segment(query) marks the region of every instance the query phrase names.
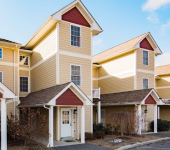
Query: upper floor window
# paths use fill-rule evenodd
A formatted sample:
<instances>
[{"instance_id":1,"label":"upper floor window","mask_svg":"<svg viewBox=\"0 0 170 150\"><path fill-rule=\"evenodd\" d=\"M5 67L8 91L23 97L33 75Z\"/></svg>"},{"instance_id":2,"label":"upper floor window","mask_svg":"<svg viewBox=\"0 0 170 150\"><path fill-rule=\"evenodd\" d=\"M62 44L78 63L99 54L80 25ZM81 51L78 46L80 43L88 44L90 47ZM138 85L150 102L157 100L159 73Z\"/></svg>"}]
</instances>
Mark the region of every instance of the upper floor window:
<instances>
[{"instance_id":1,"label":"upper floor window","mask_svg":"<svg viewBox=\"0 0 170 150\"><path fill-rule=\"evenodd\" d=\"M1 47L0 49L0 59L4 58L3 57L3 51Z\"/></svg>"},{"instance_id":2,"label":"upper floor window","mask_svg":"<svg viewBox=\"0 0 170 150\"><path fill-rule=\"evenodd\" d=\"M3 74L4 73L0 72L0 82L3 82Z\"/></svg>"},{"instance_id":3,"label":"upper floor window","mask_svg":"<svg viewBox=\"0 0 170 150\"><path fill-rule=\"evenodd\" d=\"M81 66L73 65L71 65L71 81L75 83L77 86L81 86Z\"/></svg>"},{"instance_id":4,"label":"upper floor window","mask_svg":"<svg viewBox=\"0 0 170 150\"><path fill-rule=\"evenodd\" d=\"M20 92L28 92L28 77L20 77Z\"/></svg>"},{"instance_id":5,"label":"upper floor window","mask_svg":"<svg viewBox=\"0 0 170 150\"><path fill-rule=\"evenodd\" d=\"M143 78L143 89L148 89L149 87L149 79L145 78Z\"/></svg>"},{"instance_id":6,"label":"upper floor window","mask_svg":"<svg viewBox=\"0 0 170 150\"><path fill-rule=\"evenodd\" d=\"M143 65L148 65L148 51L143 50Z\"/></svg>"},{"instance_id":7,"label":"upper floor window","mask_svg":"<svg viewBox=\"0 0 170 150\"><path fill-rule=\"evenodd\" d=\"M71 45L74 46L80 47L80 37L81 39L80 34L80 27L75 26L71 25Z\"/></svg>"},{"instance_id":8,"label":"upper floor window","mask_svg":"<svg viewBox=\"0 0 170 150\"><path fill-rule=\"evenodd\" d=\"M20 56L20 65L24 65L28 66L29 64L28 60L28 56Z\"/></svg>"}]
</instances>

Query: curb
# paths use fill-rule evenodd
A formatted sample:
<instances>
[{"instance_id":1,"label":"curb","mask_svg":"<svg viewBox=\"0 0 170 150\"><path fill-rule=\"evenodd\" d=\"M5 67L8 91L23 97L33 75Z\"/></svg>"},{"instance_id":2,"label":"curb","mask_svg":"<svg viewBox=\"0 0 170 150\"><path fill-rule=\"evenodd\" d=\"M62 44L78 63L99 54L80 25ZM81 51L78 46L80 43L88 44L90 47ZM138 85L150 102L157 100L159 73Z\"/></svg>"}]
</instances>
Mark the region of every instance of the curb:
<instances>
[{"instance_id":1,"label":"curb","mask_svg":"<svg viewBox=\"0 0 170 150\"><path fill-rule=\"evenodd\" d=\"M170 137L167 137L159 139L149 141L143 142L137 144L127 145L119 148L116 150L124 150L137 147L150 144L162 141L167 140L169 140L170 138Z\"/></svg>"}]
</instances>

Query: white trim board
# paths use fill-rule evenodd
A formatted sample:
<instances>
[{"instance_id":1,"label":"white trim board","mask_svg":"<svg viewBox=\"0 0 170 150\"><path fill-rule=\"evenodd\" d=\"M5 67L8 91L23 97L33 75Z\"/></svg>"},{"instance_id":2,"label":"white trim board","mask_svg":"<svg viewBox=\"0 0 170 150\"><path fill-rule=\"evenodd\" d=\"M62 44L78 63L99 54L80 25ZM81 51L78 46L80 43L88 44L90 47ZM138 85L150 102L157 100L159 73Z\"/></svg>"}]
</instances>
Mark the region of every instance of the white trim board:
<instances>
[{"instance_id":1,"label":"white trim board","mask_svg":"<svg viewBox=\"0 0 170 150\"><path fill-rule=\"evenodd\" d=\"M30 69L29 68L19 67L19 70L29 71Z\"/></svg>"},{"instance_id":2,"label":"white trim board","mask_svg":"<svg viewBox=\"0 0 170 150\"><path fill-rule=\"evenodd\" d=\"M161 87L155 87L155 89L163 89L170 88L170 86L165 86Z\"/></svg>"},{"instance_id":3,"label":"white trim board","mask_svg":"<svg viewBox=\"0 0 170 150\"><path fill-rule=\"evenodd\" d=\"M92 56L88 55L82 54L71 52L61 50L60 49L59 54L69 56L83 58L88 59L92 59Z\"/></svg>"},{"instance_id":4,"label":"white trim board","mask_svg":"<svg viewBox=\"0 0 170 150\"><path fill-rule=\"evenodd\" d=\"M141 69L137 69L137 72L147 73L152 74L154 74L154 71L147 70Z\"/></svg>"},{"instance_id":5,"label":"white trim board","mask_svg":"<svg viewBox=\"0 0 170 150\"><path fill-rule=\"evenodd\" d=\"M0 61L0 65L10 66L14 66L14 63L6 62ZM18 65L16 62L15 64L16 68Z\"/></svg>"}]
</instances>

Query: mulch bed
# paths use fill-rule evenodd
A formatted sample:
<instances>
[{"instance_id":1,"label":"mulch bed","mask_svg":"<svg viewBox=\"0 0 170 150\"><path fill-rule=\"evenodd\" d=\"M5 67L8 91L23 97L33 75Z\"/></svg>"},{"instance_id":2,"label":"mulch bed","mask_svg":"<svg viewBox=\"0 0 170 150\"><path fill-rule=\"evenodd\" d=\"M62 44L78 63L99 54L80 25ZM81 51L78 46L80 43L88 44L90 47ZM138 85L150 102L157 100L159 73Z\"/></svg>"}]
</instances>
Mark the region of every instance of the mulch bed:
<instances>
[{"instance_id":1,"label":"mulch bed","mask_svg":"<svg viewBox=\"0 0 170 150\"><path fill-rule=\"evenodd\" d=\"M162 137L153 136L149 135L141 135L125 136L123 137L115 135L106 135L104 139L103 140L99 139L91 140L86 140L86 143L89 144L105 147L109 148L116 149L123 146L134 144L147 141L152 140L158 139ZM116 139L120 139L124 140L120 143L114 143L115 138Z\"/></svg>"}]
</instances>

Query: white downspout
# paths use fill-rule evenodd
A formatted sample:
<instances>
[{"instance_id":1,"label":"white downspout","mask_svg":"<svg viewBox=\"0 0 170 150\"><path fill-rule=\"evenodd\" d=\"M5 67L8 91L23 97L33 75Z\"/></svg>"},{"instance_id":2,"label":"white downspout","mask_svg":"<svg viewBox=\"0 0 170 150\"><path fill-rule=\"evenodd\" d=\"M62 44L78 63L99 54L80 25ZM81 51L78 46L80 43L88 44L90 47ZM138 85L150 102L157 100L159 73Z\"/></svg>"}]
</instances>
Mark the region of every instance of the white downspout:
<instances>
[{"instance_id":1,"label":"white downspout","mask_svg":"<svg viewBox=\"0 0 170 150\"><path fill-rule=\"evenodd\" d=\"M13 80L14 78L13 84L14 84L13 88L14 94L15 92L15 51L17 48L17 44L16 47L13 52L13 71L14 69L13 73L14 71ZM15 115L15 99L13 105L14 103L14 117ZM19 95L18 94L18 96L19 96ZM15 120L15 117L14 118Z\"/></svg>"},{"instance_id":2,"label":"white downspout","mask_svg":"<svg viewBox=\"0 0 170 150\"><path fill-rule=\"evenodd\" d=\"M43 106L44 108L49 110L49 108L44 105ZM50 145L50 140L49 143L48 142L47 147L51 146Z\"/></svg>"}]
</instances>

